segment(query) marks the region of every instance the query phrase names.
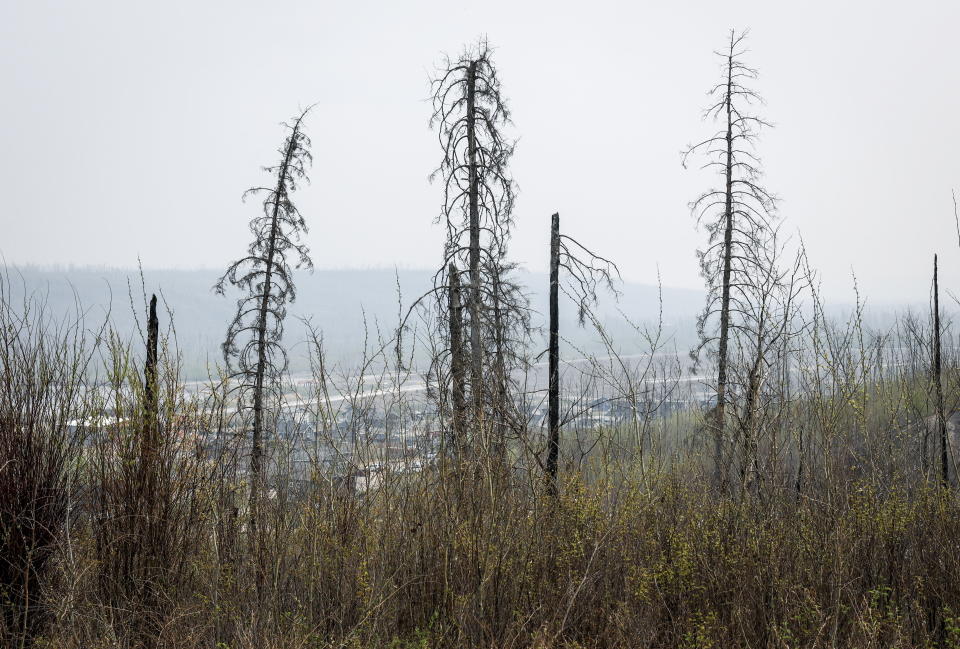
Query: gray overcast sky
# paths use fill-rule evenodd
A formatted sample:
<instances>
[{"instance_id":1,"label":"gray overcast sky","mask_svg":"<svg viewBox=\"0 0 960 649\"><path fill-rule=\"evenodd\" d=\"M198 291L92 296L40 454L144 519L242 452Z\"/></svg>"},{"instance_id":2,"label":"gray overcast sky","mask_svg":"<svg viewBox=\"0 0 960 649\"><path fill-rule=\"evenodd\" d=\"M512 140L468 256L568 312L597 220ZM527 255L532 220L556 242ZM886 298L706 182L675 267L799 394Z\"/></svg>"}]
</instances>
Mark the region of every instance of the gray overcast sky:
<instances>
[{"instance_id":1,"label":"gray overcast sky","mask_svg":"<svg viewBox=\"0 0 960 649\"><path fill-rule=\"evenodd\" d=\"M428 79L442 52L457 53L480 34L488 35L513 114L518 145L512 171L520 187L512 256L535 271L545 268L549 213L559 209L566 230L618 262L628 280L654 282L658 263L665 285L700 287L694 249L703 242L686 205L713 180L680 165L681 148L712 130L700 118L707 88L719 77L713 50L722 47L729 27L751 28L749 62L760 70L765 116L777 125L761 141L768 186L782 197L787 230L802 233L829 295L849 295L851 266L873 300L925 299L933 251L942 252L946 285L957 279L960 261L950 191L960 187L960 2L583 2L454 1L391 2L103 1L3 0L0 4L0 183L4 194L0 251L9 263L135 265L138 254L146 267L222 267L248 244L247 220L256 206L240 203L241 191L264 180L258 168L273 161L283 135L278 123L309 103L318 102L307 126L313 141L312 183L297 198L312 229L308 239L317 267L436 266L440 257L439 187L426 179L441 157L436 135L428 130Z\"/></svg>"}]
</instances>

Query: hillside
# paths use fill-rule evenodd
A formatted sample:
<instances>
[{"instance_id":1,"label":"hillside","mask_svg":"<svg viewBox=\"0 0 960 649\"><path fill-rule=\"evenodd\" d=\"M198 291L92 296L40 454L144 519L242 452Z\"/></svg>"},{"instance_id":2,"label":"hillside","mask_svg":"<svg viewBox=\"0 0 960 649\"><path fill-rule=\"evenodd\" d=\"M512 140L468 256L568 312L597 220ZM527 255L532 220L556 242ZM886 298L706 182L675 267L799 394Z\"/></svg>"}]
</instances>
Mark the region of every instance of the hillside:
<instances>
[{"instance_id":1,"label":"hillside","mask_svg":"<svg viewBox=\"0 0 960 649\"><path fill-rule=\"evenodd\" d=\"M284 339L290 350L292 372L300 372L307 368L304 319L323 331L328 355L335 361L349 364L358 360L364 341L364 317L373 336L377 324L385 336L395 329L399 315L431 287L432 271L418 269L343 269L296 273L297 299L289 308ZM28 293L44 299L50 313L62 317L75 313L80 304L88 328L97 327L109 313L112 326L126 339L138 332L131 305L143 305L141 278L138 270L82 267L60 268L19 267L9 269L8 278L14 303ZM147 295L155 291L172 316L188 376L204 375L203 359L220 360L219 346L235 308L235 295L219 296L212 291L219 272L211 270L144 270L143 278ZM624 352L639 351L641 343L623 315L638 324L655 324L661 309L658 286L627 282L619 286L620 298L605 294L596 311ZM683 351L694 341L694 319L704 300L701 291L664 287L662 294L665 331ZM578 354L570 345L587 352L602 350L593 328L578 326L576 308L568 299L561 304L561 330L568 345L565 354ZM546 307L546 274L523 272L518 276L529 291L534 327L542 328ZM535 335L534 345L543 338Z\"/></svg>"}]
</instances>

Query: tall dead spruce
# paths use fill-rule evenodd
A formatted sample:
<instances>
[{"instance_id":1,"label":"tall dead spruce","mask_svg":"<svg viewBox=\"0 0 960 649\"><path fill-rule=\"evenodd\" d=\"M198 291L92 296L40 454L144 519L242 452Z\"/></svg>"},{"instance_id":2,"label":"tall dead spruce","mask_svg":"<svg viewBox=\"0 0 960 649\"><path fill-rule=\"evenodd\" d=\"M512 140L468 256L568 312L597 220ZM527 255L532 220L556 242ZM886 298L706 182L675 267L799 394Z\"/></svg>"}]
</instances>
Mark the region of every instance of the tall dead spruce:
<instances>
[{"instance_id":1,"label":"tall dead spruce","mask_svg":"<svg viewBox=\"0 0 960 649\"><path fill-rule=\"evenodd\" d=\"M699 360L700 351L708 349L716 365L716 405L712 413L715 450L715 482L719 489L726 490L725 440L727 436L728 374L731 353L729 347L732 330L737 326L738 302L750 303L749 291L762 256L758 251L766 246L776 208L776 199L759 183L762 175L756 149L758 133L769 123L747 111L763 99L747 85L758 77L757 71L743 63L745 34L731 30L727 50L715 53L723 59L723 79L707 92L713 101L704 113L704 119L720 123L720 128L710 137L687 148L683 155L684 167L695 153L707 158L702 168L715 170L723 180L722 187L710 189L691 203L691 211L708 233L708 246L697 253L708 291L705 308L698 320L698 331L701 341L693 356Z\"/></svg>"},{"instance_id":2,"label":"tall dead spruce","mask_svg":"<svg viewBox=\"0 0 960 649\"><path fill-rule=\"evenodd\" d=\"M508 275L514 267L505 261L516 188L507 168L515 146L501 132L511 121L487 43L482 41L455 60L447 59L432 84L433 108L431 127L437 130L444 157L431 179L441 178L445 195L439 220L447 227L443 263L435 281L438 286L451 286L451 273L467 271L467 280L463 288L463 344L469 351L451 350L451 359L465 358L469 387L469 417L459 418L476 435L485 436L502 428L511 416L508 384L517 340L528 331L527 301ZM490 451L489 439L482 440L479 446Z\"/></svg>"},{"instance_id":3,"label":"tall dead spruce","mask_svg":"<svg viewBox=\"0 0 960 649\"><path fill-rule=\"evenodd\" d=\"M246 256L232 263L213 288L222 295L227 284L235 285L246 294L238 300L236 316L230 325L222 348L231 378L236 381L241 413L252 413L249 499L252 533L256 530L264 481L264 437L272 424L271 409L279 400L280 378L287 365L287 354L281 343L287 303L295 300L295 294L290 257L294 258L295 268L313 268L307 247L300 242L308 226L290 197L298 185L308 180L306 169L312 160L309 150L311 140L302 132L302 122L309 108L290 123L283 124L289 133L282 147L278 149L280 163L263 169L276 179L272 187L252 187L243 196L263 194L262 213L249 221L253 239Z\"/></svg>"}]
</instances>

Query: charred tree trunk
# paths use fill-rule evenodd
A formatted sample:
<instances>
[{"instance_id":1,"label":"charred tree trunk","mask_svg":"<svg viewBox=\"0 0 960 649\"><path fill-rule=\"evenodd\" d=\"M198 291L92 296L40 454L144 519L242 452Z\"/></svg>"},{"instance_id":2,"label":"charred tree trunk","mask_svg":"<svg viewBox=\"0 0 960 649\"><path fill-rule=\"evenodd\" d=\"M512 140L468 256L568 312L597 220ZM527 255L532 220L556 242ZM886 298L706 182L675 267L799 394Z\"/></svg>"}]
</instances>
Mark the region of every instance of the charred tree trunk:
<instances>
[{"instance_id":1,"label":"charred tree trunk","mask_svg":"<svg viewBox=\"0 0 960 649\"><path fill-rule=\"evenodd\" d=\"M941 475L941 483L946 488L949 484L948 446L941 373L941 339L938 288L938 272L937 257L935 254L934 259L933 282L933 374L935 394L936 422L940 445Z\"/></svg>"},{"instance_id":2,"label":"charred tree trunk","mask_svg":"<svg viewBox=\"0 0 960 649\"><path fill-rule=\"evenodd\" d=\"M152 461L158 451L158 412L157 375L159 325L157 313L157 300L156 295L152 295L150 301L147 328L147 343L144 376L144 411L143 434L141 450L141 466L145 468L152 466Z\"/></svg>"},{"instance_id":3,"label":"charred tree trunk","mask_svg":"<svg viewBox=\"0 0 960 649\"><path fill-rule=\"evenodd\" d=\"M559 213L554 213L551 220L550 268L549 311L549 352L548 421L548 453L546 466L550 489L555 495L557 492L557 480L559 449L559 353L558 310L560 238L559 229Z\"/></svg>"},{"instance_id":4,"label":"charred tree trunk","mask_svg":"<svg viewBox=\"0 0 960 649\"><path fill-rule=\"evenodd\" d=\"M144 372L144 406L139 463L141 501L140 506L142 510L139 514L146 528L142 531L143 537L140 541L148 543L152 540L153 532L152 526L156 518L154 503L159 480L159 456L160 452L158 398L158 373L157 369L158 357L159 324L157 314L157 298L152 294L149 306L147 329L146 354Z\"/></svg>"},{"instance_id":5,"label":"charred tree trunk","mask_svg":"<svg viewBox=\"0 0 960 649\"><path fill-rule=\"evenodd\" d=\"M449 266L449 287L448 291L449 321L449 332L451 364L452 394L452 432L450 440L454 455L459 454L464 441L465 401L465 372L463 348L462 317L461 289L459 273L452 262Z\"/></svg>"},{"instance_id":6,"label":"charred tree trunk","mask_svg":"<svg viewBox=\"0 0 960 649\"><path fill-rule=\"evenodd\" d=\"M725 430L728 352L730 316L730 285L734 221L733 216L733 159L734 155L733 130L732 91L734 63L733 58L733 46L731 42L731 48L728 58L727 90L725 96L725 107L727 123L726 142L724 229L722 285L717 377L717 402L715 412L715 484L722 492L726 492L726 476L724 464L723 447Z\"/></svg>"},{"instance_id":7,"label":"charred tree trunk","mask_svg":"<svg viewBox=\"0 0 960 649\"><path fill-rule=\"evenodd\" d=\"M481 257L479 201L479 178L477 156L476 121L476 61L469 63L467 74L467 106L466 111L468 150L469 236L469 269L471 286L469 304L470 320L471 372L471 395L473 404L474 434L481 435L483 394L481 331L481 279L480 275Z\"/></svg>"},{"instance_id":8,"label":"charred tree trunk","mask_svg":"<svg viewBox=\"0 0 960 649\"><path fill-rule=\"evenodd\" d=\"M150 612L157 604L157 587L155 571L163 569L165 565L163 530L160 496L161 480L160 438L158 396L158 350L159 326L156 295L152 295L149 305L147 328L146 355L144 370L144 415L140 451L138 511L135 515L138 521L134 552L141 553L138 575L128 567L127 574L133 581L128 592L135 593L142 610ZM150 616L137 618L136 630L144 647L149 648L155 647L160 630ZM135 557L131 551L130 560Z\"/></svg>"}]
</instances>

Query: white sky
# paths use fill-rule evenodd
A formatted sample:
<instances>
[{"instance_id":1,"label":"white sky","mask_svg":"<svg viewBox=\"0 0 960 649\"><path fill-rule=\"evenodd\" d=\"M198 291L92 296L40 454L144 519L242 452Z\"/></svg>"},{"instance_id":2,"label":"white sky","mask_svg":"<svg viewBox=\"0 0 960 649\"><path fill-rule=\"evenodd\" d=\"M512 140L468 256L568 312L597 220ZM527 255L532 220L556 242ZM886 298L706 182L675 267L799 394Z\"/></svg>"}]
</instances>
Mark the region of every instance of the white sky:
<instances>
[{"instance_id":1,"label":"white sky","mask_svg":"<svg viewBox=\"0 0 960 649\"><path fill-rule=\"evenodd\" d=\"M300 191L299 204L312 228L308 241L318 267L436 266L443 232L431 223L440 206L440 188L426 179L441 157L435 134L429 131L428 78L442 51L455 54L479 35L488 34L520 139L512 170L520 188L512 256L534 271L545 268L549 213L560 210L564 229L619 263L627 279L654 283L658 264L667 286L700 287L694 249L703 242L686 205L713 180L680 167L680 150L712 129L700 120L706 89L719 77L712 51L723 46L729 27L751 28L749 61L762 72L757 89L768 99L763 114L777 125L761 141L769 189L780 195L788 230L802 233L829 295L849 295L851 267L872 300L926 299L933 251L942 253L944 285L956 285L960 261L950 190L960 184L960 2L518 2L394 2L188 1L140 2L1 0L0 10L0 190L0 251L8 263L136 265L138 254L146 267L222 267L248 244L247 219L257 207L239 201L245 187L264 182L259 167L272 161L284 134L277 124L311 102L319 103L308 123L315 160L311 185Z\"/></svg>"}]
</instances>

